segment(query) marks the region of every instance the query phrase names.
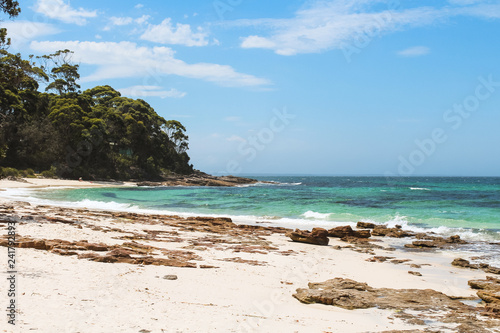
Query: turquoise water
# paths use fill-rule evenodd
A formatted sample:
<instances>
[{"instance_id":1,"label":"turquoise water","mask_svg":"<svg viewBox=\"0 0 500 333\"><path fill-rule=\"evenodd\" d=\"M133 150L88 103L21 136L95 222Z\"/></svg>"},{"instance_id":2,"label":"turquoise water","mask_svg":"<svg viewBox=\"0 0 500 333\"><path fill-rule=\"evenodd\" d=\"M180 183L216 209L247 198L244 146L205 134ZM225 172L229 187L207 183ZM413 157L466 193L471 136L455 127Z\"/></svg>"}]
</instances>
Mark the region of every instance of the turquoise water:
<instances>
[{"instance_id":1,"label":"turquoise water","mask_svg":"<svg viewBox=\"0 0 500 333\"><path fill-rule=\"evenodd\" d=\"M433 231L444 234L458 233L471 239L500 240L500 178L440 177L387 178L381 177L276 177L253 177L263 181L275 181L279 184L262 184L240 187L131 187L46 190L31 193L39 200L63 203L72 206L135 211L160 212L170 214L231 216L237 222L253 224L258 221L288 227L335 226L341 223L354 223L358 221L370 221L378 223L400 224L410 229Z\"/></svg>"}]
</instances>

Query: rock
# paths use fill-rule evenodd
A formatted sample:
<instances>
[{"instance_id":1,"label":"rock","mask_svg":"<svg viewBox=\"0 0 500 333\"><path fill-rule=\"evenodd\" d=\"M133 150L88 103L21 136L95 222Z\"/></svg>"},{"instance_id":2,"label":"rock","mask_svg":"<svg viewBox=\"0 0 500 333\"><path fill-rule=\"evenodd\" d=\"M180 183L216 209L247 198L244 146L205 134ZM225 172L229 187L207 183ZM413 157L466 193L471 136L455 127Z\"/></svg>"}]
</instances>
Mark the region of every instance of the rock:
<instances>
[{"instance_id":1,"label":"rock","mask_svg":"<svg viewBox=\"0 0 500 333\"><path fill-rule=\"evenodd\" d=\"M339 226L328 230L328 236L331 237L343 238L348 237L364 238L368 238L372 235L371 234L370 230L365 230L355 231L349 226Z\"/></svg>"},{"instance_id":2,"label":"rock","mask_svg":"<svg viewBox=\"0 0 500 333\"><path fill-rule=\"evenodd\" d=\"M405 244L405 247L412 248L423 248L421 247L429 248L433 248L438 247L438 246L435 241L413 241L411 245L411 247L409 244Z\"/></svg>"},{"instance_id":3,"label":"rock","mask_svg":"<svg viewBox=\"0 0 500 333\"><path fill-rule=\"evenodd\" d=\"M162 278L164 279L169 280L176 280L178 279L177 275L166 275Z\"/></svg>"},{"instance_id":4,"label":"rock","mask_svg":"<svg viewBox=\"0 0 500 333\"><path fill-rule=\"evenodd\" d=\"M467 242L461 239L459 235L454 235L445 240L447 243L460 244L467 244Z\"/></svg>"},{"instance_id":5,"label":"rock","mask_svg":"<svg viewBox=\"0 0 500 333\"><path fill-rule=\"evenodd\" d=\"M454 266L468 268L474 269L478 269L478 266L476 265L471 265L469 261L462 258L457 258L453 260L451 264Z\"/></svg>"},{"instance_id":6,"label":"rock","mask_svg":"<svg viewBox=\"0 0 500 333\"><path fill-rule=\"evenodd\" d=\"M486 279L472 280L468 281L469 286L474 289L479 289L477 294L485 303L485 311L483 314L496 318L500 318L500 279L488 276Z\"/></svg>"},{"instance_id":7,"label":"rock","mask_svg":"<svg viewBox=\"0 0 500 333\"><path fill-rule=\"evenodd\" d=\"M374 229L371 231L372 236L383 236L397 238L409 237L414 236L414 233L409 231L402 230L400 225L394 228L388 228L387 226L383 225L375 225Z\"/></svg>"},{"instance_id":8,"label":"rock","mask_svg":"<svg viewBox=\"0 0 500 333\"><path fill-rule=\"evenodd\" d=\"M393 259L394 257L379 256L376 256L366 259L366 261L371 262L384 262L390 259Z\"/></svg>"},{"instance_id":9,"label":"rock","mask_svg":"<svg viewBox=\"0 0 500 333\"><path fill-rule=\"evenodd\" d=\"M409 274L417 276L421 276L423 275L419 272L415 271L408 271Z\"/></svg>"},{"instance_id":10,"label":"rock","mask_svg":"<svg viewBox=\"0 0 500 333\"><path fill-rule=\"evenodd\" d=\"M286 236L292 238L292 241L299 242L308 243L318 245L328 245L329 241L328 236L328 231L322 228L312 228L314 229L310 232L297 229L294 231L286 233Z\"/></svg>"},{"instance_id":11,"label":"rock","mask_svg":"<svg viewBox=\"0 0 500 333\"><path fill-rule=\"evenodd\" d=\"M471 264L469 261L462 258L458 258L453 260L451 264L454 266L473 269L480 269L487 273L495 274L499 274L500 276L500 268L492 266L488 264L484 263L475 264Z\"/></svg>"},{"instance_id":12,"label":"rock","mask_svg":"<svg viewBox=\"0 0 500 333\"><path fill-rule=\"evenodd\" d=\"M445 308L460 309L467 309L466 305L440 292L429 289L405 289L373 288L366 284L343 278L336 278L320 283L308 283L308 289L303 288L299 288L293 296L301 302L306 304L317 303L336 306L348 309L355 309L376 307L382 309L396 309L400 311L409 310L430 310L435 309L441 311Z\"/></svg>"},{"instance_id":13,"label":"rock","mask_svg":"<svg viewBox=\"0 0 500 333\"><path fill-rule=\"evenodd\" d=\"M330 237L334 237L341 238L352 235L354 233L353 229L349 226L341 226L333 228L329 230L328 231L328 236Z\"/></svg>"},{"instance_id":14,"label":"rock","mask_svg":"<svg viewBox=\"0 0 500 333\"><path fill-rule=\"evenodd\" d=\"M376 225L373 223L367 222L363 222L359 221L358 223L357 221L357 228L366 229L374 229Z\"/></svg>"}]
</instances>

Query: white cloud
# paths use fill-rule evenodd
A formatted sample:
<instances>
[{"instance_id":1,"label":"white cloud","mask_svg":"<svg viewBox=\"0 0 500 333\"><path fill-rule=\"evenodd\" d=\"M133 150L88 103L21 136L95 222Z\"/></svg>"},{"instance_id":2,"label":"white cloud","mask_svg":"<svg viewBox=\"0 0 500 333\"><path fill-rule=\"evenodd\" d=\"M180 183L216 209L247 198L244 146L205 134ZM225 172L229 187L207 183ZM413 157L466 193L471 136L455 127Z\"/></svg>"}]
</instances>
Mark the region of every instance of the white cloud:
<instances>
[{"instance_id":1,"label":"white cloud","mask_svg":"<svg viewBox=\"0 0 500 333\"><path fill-rule=\"evenodd\" d=\"M261 37L257 36L251 36L244 38L244 39L241 45L242 48L262 48L273 49L276 45L276 43L266 38Z\"/></svg>"},{"instance_id":2,"label":"white cloud","mask_svg":"<svg viewBox=\"0 0 500 333\"><path fill-rule=\"evenodd\" d=\"M133 18L129 17L113 17L115 16L109 18L109 19L112 25L121 26L130 24L134 21Z\"/></svg>"},{"instance_id":3,"label":"white cloud","mask_svg":"<svg viewBox=\"0 0 500 333\"><path fill-rule=\"evenodd\" d=\"M60 32L57 28L50 24L46 23L35 22L25 21L13 21L9 22L2 22L2 27L7 28L8 35L7 36L12 39L12 44L15 48L19 48L23 44L30 42L36 38L41 36L45 36L59 33Z\"/></svg>"},{"instance_id":4,"label":"white cloud","mask_svg":"<svg viewBox=\"0 0 500 333\"><path fill-rule=\"evenodd\" d=\"M139 9L143 8L144 6L145 5L138 3L140 4L135 5L134 8Z\"/></svg>"},{"instance_id":5,"label":"white cloud","mask_svg":"<svg viewBox=\"0 0 500 333\"><path fill-rule=\"evenodd\" d=\"M465 7L447 6L441 8L426 6L405 9L393 8L385 1L373 0L339 0L323 1L316 0L309 7L300 10L295 13L294 17L286 19L264 19L240 20L229 22L224 22L224 26L243 26L256 27L270 31L265 35L251 35L243 38L240 47L270 49L281 55L293 55L303 53L317 53L332 49L342 49L352 45L357 48L361 48L372 40L385 34L413 27L428 25L460 15L487 18L495 18L500 17L500 5L479 4ZM451 0L465 4L473 4L477 2L473 0Z\"/></svg>"},{"instance_id":6,"label":"white cloud","mask_svg":"<svg viewBox=\"0 0 500 333\"><path fill-rule=\"evenodd\" d=\"M177 23L175 27L173 25L170 18L167 18L158 25L150 25L141 37L141 39L163 44L174 44L190 46L204 46L208 45L208 39L207 41L208 34L204 32L202 28L198 27L198 32L193 32L190 25Z\"/></svg>"},{"instance_id":7,"label":"white cloud","mask_svg":"<svg viewBox=\"0 0 500 333\"><path fill-rule=\"evenodd\" d=\"M201 63L189 64L175 57L175 52L169 47L142 47L132 42L91 42L69 41L45 41L31 43L31 49L43 53L53 52L62 49L69 49L74 51L74 61L84 64L97 66L97 70L89 76L82 78L83 83L107 79L136 77L151 81L155 86L164 75L174 75L213 82L225 86L255 86L270 85L269 80L251 75L237 72L230 66L208 63Z\"/></svg>"},{"instance_id":8,"label":"white cloud","mask_svg":"<svg viewBox=\"0 0 500 333\"><path fill-rule=\"evenodd\" d=\"M414 46L416 47L412 47L399 51L397 54L401 56L408 57L416 57L426 55L430 53L430 49L428 47L422 46Z\"/></svg>"},{"instance_id":9,"label":"white cloud","mask_svg":"<svg viewBox=\"0 0 500 333\"><path fill-rule=\"evenodd\" d=\"M150 18L150 16L148 15L144 15L134 20L137 23L141 25L145 23L147 23L147 22Z\"/></svg>"},{"instance_id":10,"label":"white cloud","mask_svg":"<svg viewBox=\"0 0 500 333\"><path fill-rule=\"evenodd\" d=\"M169 90L161 90L164 89L160 86L152 86L139 85L126 88L118 89L122 95L126 96L137 97L155 97L168 98L180 98L184 97L188 93L179 91L173 88Z\"/></svg>"},{"instance_id":11,"label":"white cloud","mask_svg":"<svg viewBox=\"0 0 500 333\"><path fill-rule=\"evenodd\" d=\"M35 11L43 14L50 18L55 19L62 21L66 23L73 23L79 25L85 25L87 22L86 18L92 18L97 16L97 11L89 11L82 8L74 9L67 3L62 0L38 0L34 8Z\"/></svg>"},{"instance_id":12,"label":"white cloud","mask_svg":"<svg viewBox=\"0 0 500 333\"><path fill-rule=\"evenodd\" d=\"M453 5L469 5L479 3L483 1L484 0L449 0L449 3Z\"/></svg>"}]
</instances>

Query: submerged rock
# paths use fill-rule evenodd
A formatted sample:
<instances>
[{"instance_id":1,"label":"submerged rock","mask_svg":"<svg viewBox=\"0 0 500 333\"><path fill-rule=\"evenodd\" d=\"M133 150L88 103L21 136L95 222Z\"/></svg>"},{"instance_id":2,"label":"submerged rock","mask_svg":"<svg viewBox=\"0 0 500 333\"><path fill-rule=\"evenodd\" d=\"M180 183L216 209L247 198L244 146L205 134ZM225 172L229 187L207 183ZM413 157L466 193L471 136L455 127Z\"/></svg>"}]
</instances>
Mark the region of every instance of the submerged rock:
<instances>
[{"instance_id":1,"label":"submerged rock","mask_svg":"<svg viewBox=\"0 0 500 333\"><path fill-rule=\"evenodd\" d=\"M486 263L472 264L467 260L462 258L458 258L453 260L451 264L454 266L472 269L480 269L487 273L496 274L500 274L500 268L492 266Z\"/></svg>"},{"instance_id":2,"label":"submerged rock","mask_svg":"<svg viewBox=\"0 0 500 333\"><path fill-rule=\"evenodd\" d=\"M328 236L328 231L322 228L313 228L311 232L301 230L297 229L293 231L286 233L286 236L291 238L292 241L312 244L319 245L328 245L329 241Z\"/></svg>"},{"instance_id":3,"label":"submerged rock","mask_svg":"<svg viewBox=\"0 0 500 333\"><path fill-rule=\"evenodd\" d=\"M416 238L420 240L413 241L411 244L405 244L405 248L446 248L452 246L455 244L467 244L467 242L463 240L457 235L452 236L446 239L442 237L433 236L425 234L416 234Z\"/></svg>"}]
</instances>

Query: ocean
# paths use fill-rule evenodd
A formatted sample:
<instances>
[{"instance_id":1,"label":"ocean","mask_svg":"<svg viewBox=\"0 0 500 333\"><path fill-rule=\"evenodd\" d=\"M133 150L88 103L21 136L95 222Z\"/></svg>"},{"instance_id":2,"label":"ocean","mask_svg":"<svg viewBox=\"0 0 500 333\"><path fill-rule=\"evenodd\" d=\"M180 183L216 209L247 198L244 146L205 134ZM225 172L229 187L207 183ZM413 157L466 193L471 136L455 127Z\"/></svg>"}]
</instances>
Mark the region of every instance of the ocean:
<instances>
[{"instance_id":1,"label":"ocean","mask_svg":"<svg viewBox=\"0 0 500 333\"><path fill-rule=\"evenodd\" d=\"M161 213L185 216L202 215L231 217L237 223L270 225L306 229L317 227L329 228L364 221L392 225L401 225L408 230L432 232L445 236L456 234L470 241L500 242L500 177L410 177L406 178L364 177L277 176L253 177L261 181L272 181L276 184L260 183L238 187L134 187L41 189L33 190L11 189L6 192L16 200L26 200L44 204L150 213Z\"/></svg>"}]
</instances>

